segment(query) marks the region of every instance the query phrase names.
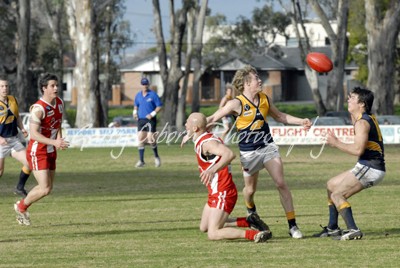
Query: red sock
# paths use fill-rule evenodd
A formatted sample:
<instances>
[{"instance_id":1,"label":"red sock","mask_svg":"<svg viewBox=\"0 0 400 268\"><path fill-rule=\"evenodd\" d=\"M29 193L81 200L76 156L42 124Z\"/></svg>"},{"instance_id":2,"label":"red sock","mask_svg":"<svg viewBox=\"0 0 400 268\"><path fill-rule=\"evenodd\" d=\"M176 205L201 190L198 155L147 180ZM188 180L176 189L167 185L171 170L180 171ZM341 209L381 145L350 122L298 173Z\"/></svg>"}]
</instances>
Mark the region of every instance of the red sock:
<instances>
[{"instance_id":1,"label":"red sock","mask_svg":"<svg viewBox=\"0 0 400 268\"><path fill-rule=\"evenodd\" d=\"M239 217L238 219L237 217L236 223L238 227L248 227L250 226L245 217Z\"/></svg>"},{"instance_id":2,"label":"red sock","mask_svg":"<svg viewBox=\"0 0 400 268\"><path fill-rule=\"evenodd\" d=\"M30 205L26 205L24 199L21 199L21 200L18 205L18 207L20 211L21 213L22 211L22 213L26 211Z\"/></svg>"},{"instance_id":3,"label":"red sock","mask_svg":"<svg viewBox=\"0 0 400 268\"><path fill-rule=\"evenodd\" d=\"M255 235L259 233L261 231L255 230L246 230L245 233L245 238L249 240L254 240Z\"/></svg>"}]
</instances>

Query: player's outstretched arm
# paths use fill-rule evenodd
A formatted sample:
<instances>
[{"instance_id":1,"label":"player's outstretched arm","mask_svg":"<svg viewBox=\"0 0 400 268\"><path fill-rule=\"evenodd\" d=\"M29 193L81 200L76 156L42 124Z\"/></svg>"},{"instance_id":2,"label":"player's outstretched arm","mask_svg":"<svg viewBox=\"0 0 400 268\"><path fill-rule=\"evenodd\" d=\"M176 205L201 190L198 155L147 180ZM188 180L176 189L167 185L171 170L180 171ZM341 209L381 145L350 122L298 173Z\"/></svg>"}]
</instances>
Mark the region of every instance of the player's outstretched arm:
<instances>
[{"instance_id":1,"label":"player's outstretched arm","mask_svg":"<svg viewBox=\"0 0 400 268\"><path fill-rule=\"evenodd\" d=\"M239 100L238 99L234 99L227 102L226 105L221 108L220 108L212 115L208 117L207 118L207 128L208 128L213 125L213 123L218 121L219 120L223 117L230 114L239 114L240 112L241 105Z\"/></svg>"},{"instance_id":2,"label":"player's outstretched arm","mask_svg":"<svg viewBox=\"0 0 400 268\"><path fill-rule=\"evenodd\" d=\"M284 113L280 111L271 103L270 104L270 108L269 112L270 116L274 118L277 121L285 124L298 125L303 126L306 130L310 129L312 125L311 121L307 118L301 118L297 117Z\"/></svg>"}]
</instances>

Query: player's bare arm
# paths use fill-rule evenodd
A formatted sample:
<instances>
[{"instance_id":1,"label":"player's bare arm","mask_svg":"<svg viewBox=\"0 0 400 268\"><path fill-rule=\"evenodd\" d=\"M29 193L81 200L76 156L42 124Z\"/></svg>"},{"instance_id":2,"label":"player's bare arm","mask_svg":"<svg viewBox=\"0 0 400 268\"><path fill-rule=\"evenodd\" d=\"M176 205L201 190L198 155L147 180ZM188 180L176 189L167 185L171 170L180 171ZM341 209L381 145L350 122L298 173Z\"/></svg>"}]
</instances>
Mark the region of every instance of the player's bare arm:
<instances>
[{"instance_id":1,"label":"player's bare arm","mask_svg":"<svg viewBox=\"0 0 400 268\"><path fill-rule=\"evenodd\" d=\"M238 99L235 99L228 101L225 106L219 109L212 115L208 117L207 118L207 127L213 123L219 120L223 117L230 114L240 114L241 104L239 100Z\"/></svg>"},{"instance_id":2,"label":"player's bare arm","mask_svg":"<svg viewBox=\"0 0 400 268\"><path fill-rule=\"evenodd\" d=\"M355 125L355 135L353 144L349 144L341 142L335 135L332 131L327 134L327 143L333 147L340 149L342 151L352 155L359 156L363 154L366 148L368 140L368 135L370 128L369 123L365 120L358 120Z\"/></svg>"},{"instance_id":3,"label":"player's bare arm","mask_svg":"<svg viewBox=\"0 0 400 268\"><path fill-rule=\"evenodd\" d=\"M223 107L224 107L228 100L228 99L225 95L221 100L220 104L219 105L219 109Z\"/></svg>"},{"instance_id":4,"label":"player's bare arm","mask_svg":"<svg viewBox=\"0 0 400 268\"><path fill-rule=\"evenodd\" d=\"M221 157L220 161L213 166L207 170L203 171L200 175L201 181L204 185L208 185L214 177L215 173L216 173L230 163L236 156L233 151L223 144L215 140L210 140L212 141L205 142L202 146L202 151L204 155L216 155Z\"/></svg>"},{"instance_id":5,"label":"player's bare arm","mask_svg":"<svg viewBox=\"0 0 400 268\"><path fill-rule=\"evenodd\" d=\"M310 120L307 118L300 118L284 113L280 111L271 103L270 104L269 115L274 118L277 122L280 122L285 124L298 125L303 126L306 130L310 129L312 125Z\"/></svg>"}]
</instances>

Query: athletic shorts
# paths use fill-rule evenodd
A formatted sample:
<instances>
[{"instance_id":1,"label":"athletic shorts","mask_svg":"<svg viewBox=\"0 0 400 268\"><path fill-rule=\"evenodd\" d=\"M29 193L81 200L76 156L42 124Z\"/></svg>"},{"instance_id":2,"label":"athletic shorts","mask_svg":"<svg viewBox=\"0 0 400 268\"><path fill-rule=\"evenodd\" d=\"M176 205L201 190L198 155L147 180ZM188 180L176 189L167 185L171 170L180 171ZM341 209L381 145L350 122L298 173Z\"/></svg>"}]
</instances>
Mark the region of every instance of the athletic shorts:
<instances>
[{"instance_id":1,"label":"athletic shorts","mask_svg":"<svg viewBox=\"0 0 400 268\"><path fill-rule=\"evenodd\" d=\"M382 181L385 175L385 171L380 170L372 168L368 166L358 163L357 163L353 169L351 171L364 187L364 188L368 188L376 185Z\"/></svg>"},{"instance_id":2,"label":"athletic shorts","mask_svg":"<svg viewBox=\"0 0 400 268\"><path fill-rule=\"evenodd\" d=\"M0 158L4 158L11 155L12 152L18 152L25 149L24 145L23 145L17 135L13 137L5 138L7 142L7 144L5 145L1 145L0 148Z\"/></svg>"},{"instance_id":3,"label":"athletic shorts","mask_svg":"<svg viewBox=\"0 0 400 268\"><path fill-rule=\"evenodd\" d=\"M222 121L225 127L225 125L230 125L232 122L232 117L230 116L226 116L222 118Z\"/></svg>"},{"instance_id":4,"label":"athletic shorts","mask_svg":"<svg viewBox=\"0 0 400 268\"><path fill-rule=\"evenodd\" d=\"M56 161L57 155L56 150L55 152L43 154L35 155L31 155L31 154L27 152L27 159L29 166L31 170L55 170L56 168Z\"/></svg>"},{"instance_id":5,"label":"athletic shorts","mask_svg":"<svg viewBox=\"0 0 400 268\"><path fill-rule=\"evenodd\" d=\"M252 175L260 170L264 168L264 163L265 163L272 159L280 157L279 151L279 147L274 143L269 143L268 145L262 148L252 151L240 151L240 159L242 166L243 176L247 177Z\"/></svg>"},{"instance_id":6,"label":"athletic shorts","mask_svg":"<svg viewBox=\"0 0 400 268\"><path fill-rule=\"evenodd\" d=\"M156 124L157 122L155 118L154 118L150 120L146 119L139 119L138 122L138 131L151 132L153 133L156 132Z\"/></svg>"},{"instance_id":7,"label":"athletic shorts","mask_svg":"<svg viewBox=\"0 0 400 268\"><path fill-rule=\"evenodd\" d=\"M209 207L223 210L229 214L231 214L234 208L237 201L238 196L237 195L237 190L238 189L234 188L232 189L226 190L222 192L218 192L214 194L209 194L208 199L208 203Z\"/></svg>"}]
</instances>

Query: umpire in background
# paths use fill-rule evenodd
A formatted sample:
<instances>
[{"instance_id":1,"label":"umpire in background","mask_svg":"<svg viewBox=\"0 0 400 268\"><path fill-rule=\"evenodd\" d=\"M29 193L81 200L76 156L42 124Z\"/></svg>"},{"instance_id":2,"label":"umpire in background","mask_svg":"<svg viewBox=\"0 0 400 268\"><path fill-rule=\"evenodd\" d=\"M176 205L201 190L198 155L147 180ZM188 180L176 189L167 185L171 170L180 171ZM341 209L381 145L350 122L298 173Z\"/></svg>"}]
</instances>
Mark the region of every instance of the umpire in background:
<instances>
[{"instance_id":1,"label":"umpire in background","mask_svg":"<svg viewBox=\"0 0 400 268\"><path fill-rule=\"evenodd\" d=\"M139 160L136 164L137 169L145 166L144 156L145 146L146 143L150 144L154 153L155 161L155 166L160 168L161 164L161 160L158 154L158 151L156 137L156 126L157 122L156 115L160 111L162 107L162 103L157 93L149 89L150 82L146 77L141 79L142 90L137 93L135 97L134 103L133 116L138 122L138 140Z\"/></svg>"}]
</instances>

